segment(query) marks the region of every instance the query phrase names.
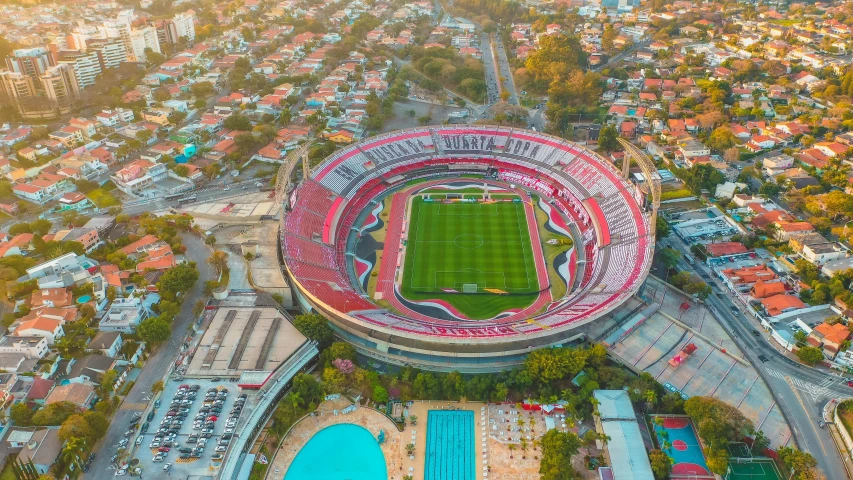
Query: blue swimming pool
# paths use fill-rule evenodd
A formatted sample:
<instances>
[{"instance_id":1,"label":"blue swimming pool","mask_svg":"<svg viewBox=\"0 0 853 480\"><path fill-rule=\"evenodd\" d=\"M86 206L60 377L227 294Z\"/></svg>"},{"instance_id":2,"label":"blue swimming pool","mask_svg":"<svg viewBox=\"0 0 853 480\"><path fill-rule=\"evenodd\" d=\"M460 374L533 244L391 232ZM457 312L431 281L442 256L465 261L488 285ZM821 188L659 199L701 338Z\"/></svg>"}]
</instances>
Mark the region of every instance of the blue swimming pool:
<instances>
[{"instance_id":1,"label":"blue swimming pool","mask_svg":"<svg viewBox=\"0 0 853 480\"><path fill-rule=\"evenodd\" d=\"M474 411L456 411L430 410L428 414L424 480L476 480L476 460L474 418Z\"/></svg>"},{"instance_id":2,"label":"blue swimming pool","mask_svg":"<svg viewBox=\"0 0 853 480\"><path fill-rule=\"evenodd\" d=\"M325 428L313 436L305 446L301 449L288 469L284 480L386 480L388 476L384 456L376 439L370 432L361 426L349 424L340 424Z\"/></svg>"}]
</instances>

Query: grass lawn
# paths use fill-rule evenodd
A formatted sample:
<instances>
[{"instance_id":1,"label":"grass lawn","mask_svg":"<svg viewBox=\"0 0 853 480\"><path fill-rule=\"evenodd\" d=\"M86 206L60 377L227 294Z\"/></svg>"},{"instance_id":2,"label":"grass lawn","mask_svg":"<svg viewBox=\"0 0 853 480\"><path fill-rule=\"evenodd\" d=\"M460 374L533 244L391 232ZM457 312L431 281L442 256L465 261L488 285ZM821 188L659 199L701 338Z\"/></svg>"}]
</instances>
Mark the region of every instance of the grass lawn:
<instances>
[{"instance_id":1,"label":"grass lawn","mask_svg":"<svg viewBox=\"0 0 853 480\"><path fill-rule=\"evenodd\" d=\"M99 208L107 208L120 205L120 201L107 190L103 188L97 188L87 194L88 198Z\"/></svg>"},{"instance_id":2,"label":"grass lawn","mask_svg":"<svg viewBox=\"0 0 853 480\"><path fill-rule=\"evenodd\" d=\"M519 203L459 203L447 204L413 199L404 271L402 290L404 296L413 300L441 299L446 301L471 318L480 319L489 318L509 308L523 308L531 303L540 289L523 205ZM471 289L480 293L456 293ZM502 291L513 295L493 295Z\"/></svg>"}]
</instances>

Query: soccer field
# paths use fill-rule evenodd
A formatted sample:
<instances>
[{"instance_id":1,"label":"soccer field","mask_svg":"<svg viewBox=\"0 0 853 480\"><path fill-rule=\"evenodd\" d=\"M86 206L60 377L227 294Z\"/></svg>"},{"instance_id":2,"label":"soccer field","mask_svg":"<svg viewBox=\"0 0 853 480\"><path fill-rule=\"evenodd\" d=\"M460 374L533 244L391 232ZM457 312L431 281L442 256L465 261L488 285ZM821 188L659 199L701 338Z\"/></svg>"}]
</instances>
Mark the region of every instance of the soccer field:
<instances>
[{"instance_id":1,"label":"soccer field","mask_svg":"<svg viewBox=\"0 0 853 480\"><path fill-rule=\"evenodd\" d=\"M495 306L529 304L532 300L531 296L540 290L523 203L509 202L485 203L453 203L427 202L418 197L413 200L403 277L403 294L416 294L417 299L424 299L423 294L435 294L470 315L471 310L478 312L485 310L475 305L496 302ZM471 295L475 292L523 294L497 297L489 295ZM494 310L486 306L485 311Z\"/></svg>"}]
</instances>

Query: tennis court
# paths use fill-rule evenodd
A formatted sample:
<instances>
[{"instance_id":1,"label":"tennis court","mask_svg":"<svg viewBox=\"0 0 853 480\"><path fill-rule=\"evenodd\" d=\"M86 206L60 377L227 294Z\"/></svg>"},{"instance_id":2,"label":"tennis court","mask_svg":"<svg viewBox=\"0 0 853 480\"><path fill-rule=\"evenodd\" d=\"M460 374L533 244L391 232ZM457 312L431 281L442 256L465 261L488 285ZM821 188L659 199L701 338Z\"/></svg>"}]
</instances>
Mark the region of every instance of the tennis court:
<instances>
[{"instance_id":1,"label":"tennis court","mask_svg":"<svg viewBox=\"0 0 853 480\"><path fill-rule=\"evenodd\" d=\"M476 480L476 464L474 418L474 412L469 410L465 411L454 411L430 410L428 413L426 447L424 470L424 480Z\"/></svg>"},{"instance_id":2,"label":"tennis court","mask_svg":"<svg viewBox=\"0 0 853 480\"><path fill-rule=\"evenodd\" d=\"M757 459L746 459L732 458L729 463L728 470L724 480L782 480L782 476L773 460L765 458Z\"/></svg>"},{"instance_id":3,"label":"tennis court","mask_svg":"<svg viewBox=\"0 0 853 480\"><path fill-rule=\"evenodd\" d=\"M666 416L653 416L652 419L661 418L661 422L652 422L659 447L673 460L672 470L670 478L675 479L685 479L693 480L714 478L709 469L691 421L687 416L672 417Z\"/></svg>"}]
</instances>

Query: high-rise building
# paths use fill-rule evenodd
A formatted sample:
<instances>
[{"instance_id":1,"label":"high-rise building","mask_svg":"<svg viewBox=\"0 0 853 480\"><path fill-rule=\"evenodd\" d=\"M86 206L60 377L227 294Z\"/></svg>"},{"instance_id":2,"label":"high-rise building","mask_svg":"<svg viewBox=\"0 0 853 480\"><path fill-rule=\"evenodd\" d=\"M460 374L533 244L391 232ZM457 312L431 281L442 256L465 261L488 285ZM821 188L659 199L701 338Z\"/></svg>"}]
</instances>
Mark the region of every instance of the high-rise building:
<instances>
[{"instance_id":1,"label":"high-rise building","mask_svg":"<svg viewBox=\"0 0 853 480\"><path fill-rule=\"evenodd\" d=\"M124 45L128 56L127 61L136 61L136 58L131 58L133 51L131 40L131 27L129 22L123 19L124 20L107 21L99 28L101 38L119 38Z\"/></svg>"},{"instance_id":2,"label":"high-rise building","mask_svg":"<svg viewBox=\"0 0 853 480\"><path fill-rule=\"evenodd\" d=\"M6 105L18 105L20 99L37 95L36 83L33 77L22 73L4 70L0 72L0 93Z\"/></svg>"},{"instance_id":3,"label":"high-rise building","mask_svg":"<svg viewBox=\"0 0 853 480\"><path fill-rule=\"evenodd\" d=\"M131 52L128 57L130 61L142 62L146 60L145 50L149 49L154 52L161 53L160 44L158 39L157 30L151 26L147 26L142 28L132 30L130 36L131 48ZM130 60L131 55L134 60Z\"/></svg>"},{"instance_id":4,"label":"high-rise building","mask_svg":"<svg viewBox=\"0 0 853 480\"><path fill-rule=\"evenodd\" d=\"M190 42L194 41L195 37L194 16L191 14L185 12L177 14L173 17L172 22L174 24L177 36L185 38Z\"/></svg>"},{"instance_id":5,"label":"high-rise building","mask_svg":"<svg viewBox=\"0 0 853 480\"><path fill-rule=\"evenodd\" d=\"M43 47L36 47L32 48L18 49L13 52L13 55L6 58L6 66L9 71L21 73L35 79L40 75L44 73L47 68L53 65L51 56L48 49Z\"/></svg>"},{"instance_id":6,"label":"high-rise building","mask_svg":"<svg viewBox=\"0 0 853 480\"><path fill-rule=\"evenodd\" d=\"M35 78L18 72L0 71L0 97L8 104L16 108L20 115L25 118L55 118L60 115L70 113L75 101L80 98L80 92L73 68L69 65L60 65L49 67L40 75Z\"/></svg>"},{"instance_id":7,"label":"high-rise building","mask_svg":"<svg viewBox=\"0 0 853 480\"><path fill-rule=\"evenodd\" d=\"M80 98L80 90L75 73L72 67L60 64L56 66L48 68L46 72L41 76L41 82L46 96L51 103L63 114L69 113L73 106L74 102Z\"/></svg>"},{"instance_id":8,"label":"high-rise building","mask_svg":"<svg viewBox=\"0 0 853 480\"><path fill-rule=\"evenodd\" d=\"M118 38L111 38L109 39L95 39L87 41L87 51L93 51L97 53L101 65L101 69L113 68L117 67L123 62L127 61L127 52L124 43Z\"/></svg>"},{"instance_id":9,"label":"high-rise building","mask_svg":"<svg viewBox=\"0 0 853 480\"><path fill-rule=\"evenodd\" d=\"M177 31L174 23L171 19L156 20L154 24L157 32L158 39L161 45L176 43L178 39Z\"/></svg>"},{"instance_id":10,"label":"high-rise building","mask_svg":"<svg viewBox=\"0 0 853 480\"><path fill-rule=\"evenodd\" d=\"M78 88L82 89L94 84L96 79L102 72L101 62L97 51L93 51L85 52L77 50L72 51L66 50L61 50L57 52L57 63L60 65L69 65L73 70L77 82Z\"/></svg>"}]
</instances>

